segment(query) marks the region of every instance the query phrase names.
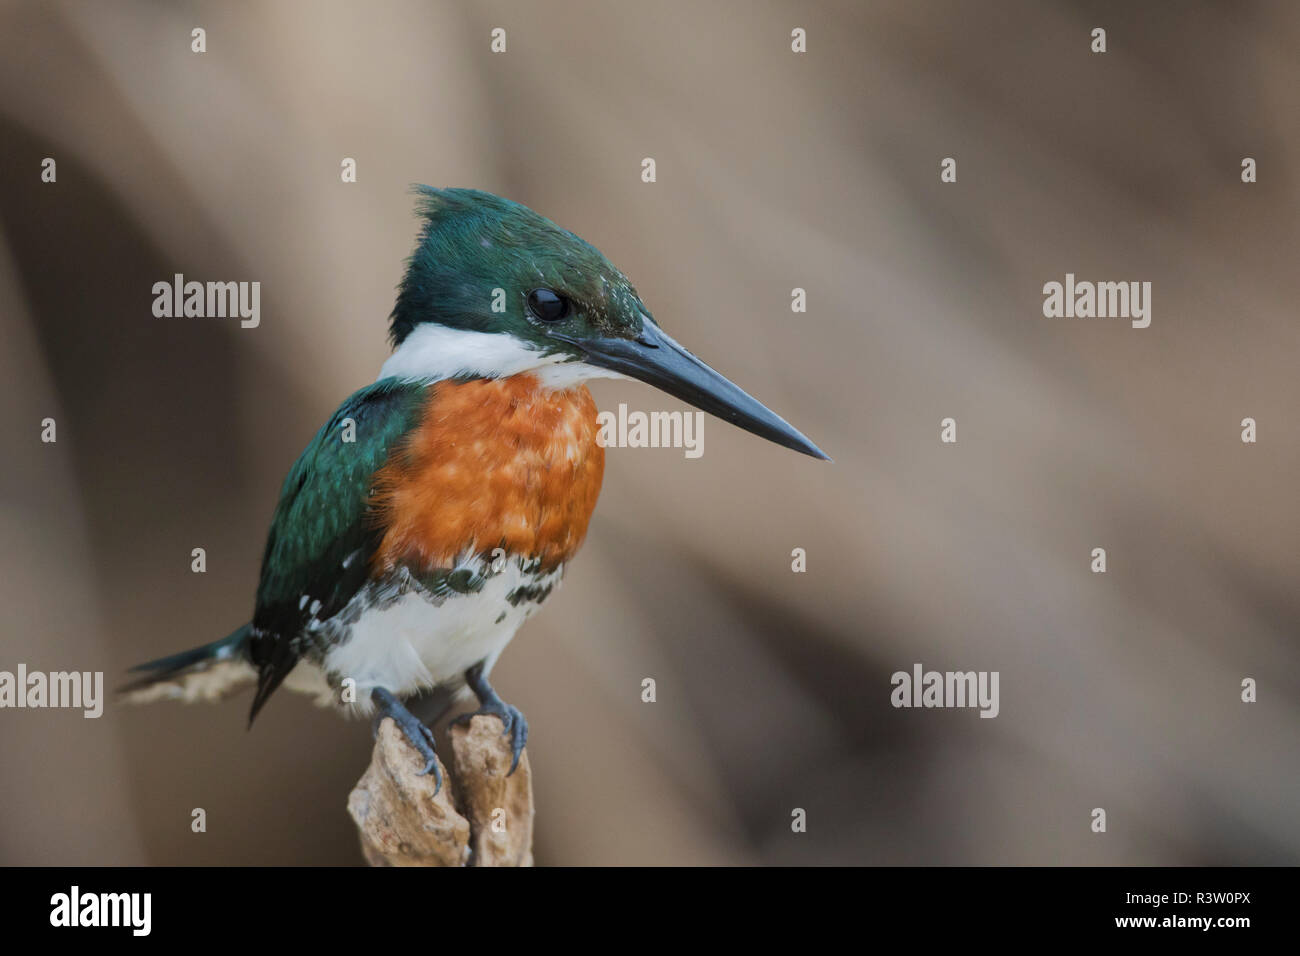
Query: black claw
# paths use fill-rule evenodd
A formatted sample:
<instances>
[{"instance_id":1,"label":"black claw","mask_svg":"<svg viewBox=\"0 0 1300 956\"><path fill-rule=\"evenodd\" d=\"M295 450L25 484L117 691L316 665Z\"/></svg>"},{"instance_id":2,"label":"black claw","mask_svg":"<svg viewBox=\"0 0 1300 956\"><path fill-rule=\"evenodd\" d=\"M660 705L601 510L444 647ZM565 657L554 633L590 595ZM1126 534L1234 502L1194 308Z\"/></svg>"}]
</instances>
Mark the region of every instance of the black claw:
<instances>
[{"instance_id":1,"label":"black claw","mask_svg":"<svg viewBox=\"0 0 1300 956\"><path fill-rule=\"evenodd\" d=\"M380 724L384 718L392 719L405 738L425 761L423 769L418 773L422 776L433 772L435 780L435 797L442 787L442 776L436 757L434 737L432 731L412 714L389 692L382 688L374 688L371 697L377 708L373 729L376 735Z\"/></svg>"},{"instance_id":2,"label":"black claw","mask_svg":"<svg viewBox=\"0 0 1300 956\"><path fill-rule=\"evenodd\" d=\"M477 711L461 715L453 720L453 724L468 725L474 716L487 715L499 717L503 725L503 735L511 738L512 764L506 776L513 774L517 767L528 736L527 720L519 709L504 702L490 685L483 673L483 668L480 663L466 672L466 682L481 703Z\"/></svg>"},{"instance_id":3,"label":"black claw","mask_svg":"<svg viewBox=\"0 0 1300 956\"><path fill-rule=\"evenodd\" d=\"M515 708L511 707L514 716L513 727L511 728L512 764L508 775L512 774L518 765L520 755L526 744L528 733L527 723L521 711Z\"/></svg>"}]
</instances>

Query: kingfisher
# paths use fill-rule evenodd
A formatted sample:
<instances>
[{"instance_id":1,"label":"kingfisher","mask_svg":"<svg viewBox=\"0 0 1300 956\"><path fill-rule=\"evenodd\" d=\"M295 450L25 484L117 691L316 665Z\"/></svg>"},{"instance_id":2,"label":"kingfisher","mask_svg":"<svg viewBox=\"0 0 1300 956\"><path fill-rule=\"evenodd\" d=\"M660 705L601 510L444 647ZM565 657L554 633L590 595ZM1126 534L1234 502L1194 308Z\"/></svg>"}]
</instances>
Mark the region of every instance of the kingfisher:
<instances>
[{"instance_id":1,"label":"kingfisher","mask_svg":"<svg viewBox=\"0 0 1300 956\"><path fill-rule=\"evenodd\" d=\"M549 597L584 540L602 483L604 456L589 379L634 378L768 440L818 459L828 458L805 436L664 333L629 280L589 243L517 202L477 190L415 186L421 228L388 321L393 350L375 381L347 398L288 470L271 520L251 620L218 641L134 667L140 676L123 688L129 699L213 700L252 686L249 724L281 685L376 720L391 718L441 788L434 734L410 707L413 699L436 690L452 701L474 695L479 713L499 717L512 750L512 774L529 735L524 714L501 698L488 680L494 664L523 623Z\"/></svg>"}]
</instances>

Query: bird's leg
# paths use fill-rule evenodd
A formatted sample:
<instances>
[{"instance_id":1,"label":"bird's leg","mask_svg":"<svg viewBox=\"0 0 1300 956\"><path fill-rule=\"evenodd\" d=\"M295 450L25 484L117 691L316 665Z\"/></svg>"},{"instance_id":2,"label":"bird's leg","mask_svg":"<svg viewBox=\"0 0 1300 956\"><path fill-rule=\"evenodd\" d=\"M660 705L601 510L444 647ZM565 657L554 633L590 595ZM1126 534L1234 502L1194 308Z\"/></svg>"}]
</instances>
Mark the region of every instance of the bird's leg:
<instances>
[{"instance_id":1,"label":"bird's leg","mask_svg":"<svg viewBox=\"0 0 1300 956\"><path fill-rule=\"evenodd\" d=\"M442 779L435 753L433 732L412 714L393 694L383 688L374 688L370 696L377 709L373 729L377 736L380 723L386 717L391 718L406 739L425 760L425 765L419 775L426 775L432 772L435 778L435 796L441 788Z\"/></svg>"},{"instance_id":2,"label":"bird's leg","mask_svg":"<svg viewBox=\"0 0 1300 956\"><path fill-rule=\"evenodd\" d=\"M503 734L511 737L512 763L507 775L512 774L517 767L520 755L527 741L528 731L527 721L520 710L504 702L491 686L484 672L484 663L480 662L465 672L466 683L477 697L480 706L477 711L459 716L451 723L467 725L475 715L494 715L500 718L503 724Z\"/></svg>"}]
</instances>

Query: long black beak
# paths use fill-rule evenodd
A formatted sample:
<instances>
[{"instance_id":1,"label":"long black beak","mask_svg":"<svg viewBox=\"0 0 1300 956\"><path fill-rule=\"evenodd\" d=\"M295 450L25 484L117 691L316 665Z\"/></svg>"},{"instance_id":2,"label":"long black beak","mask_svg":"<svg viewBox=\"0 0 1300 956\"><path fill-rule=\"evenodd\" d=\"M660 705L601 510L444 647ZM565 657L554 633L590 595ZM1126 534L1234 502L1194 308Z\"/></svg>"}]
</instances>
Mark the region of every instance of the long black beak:
<instances>
[{"instance_id":1,"label":"long black beak","mask_svg":"<svg viewBox=\"0 0 1300 956\"><path fill-rule=\"evenodd\" d=\"M635 378L754 434L783 446L822 460L831 459L795 428L689 352L665 333L648 316L638 339L609 338L565 340L585 351L587 363Z\"/></svg>"}]
</instances>

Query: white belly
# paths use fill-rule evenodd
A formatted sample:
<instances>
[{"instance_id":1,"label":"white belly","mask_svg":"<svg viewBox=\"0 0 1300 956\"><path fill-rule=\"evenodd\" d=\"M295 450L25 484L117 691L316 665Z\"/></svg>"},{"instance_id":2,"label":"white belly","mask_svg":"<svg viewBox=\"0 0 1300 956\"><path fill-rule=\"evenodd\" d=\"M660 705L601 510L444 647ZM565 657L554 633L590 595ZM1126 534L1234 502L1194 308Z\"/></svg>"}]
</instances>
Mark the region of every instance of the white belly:
<instances>
[{"instance_id":1,"label":"white belly","mask_svg":"<svg viewBox=\"0 0 1300 956\"><path fill-rule=\"evenodd\" d=\"M347 677L355 681L355 709L366 714L371 710L370 692L379 686L400 697L441 686L461 684L466 670L486 660L485 674L526 619L539 605L526 599L512 605L507 596L519 586L558 584L562 568L542 577L522 571L512 562L500 572L487 578L481 590L474 593L449 595L438 604L421 589L410 589L392 601L365 609L351 626L349 635L327 652L322 665L336 687ZM303 661L284 684L290 689L319 695L325 689L320 669ZM338 701L337 690L330 695Z\"/></svg>"}]
</instances>

